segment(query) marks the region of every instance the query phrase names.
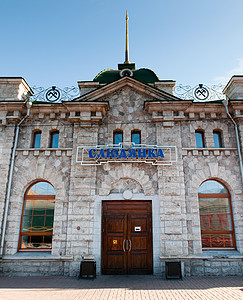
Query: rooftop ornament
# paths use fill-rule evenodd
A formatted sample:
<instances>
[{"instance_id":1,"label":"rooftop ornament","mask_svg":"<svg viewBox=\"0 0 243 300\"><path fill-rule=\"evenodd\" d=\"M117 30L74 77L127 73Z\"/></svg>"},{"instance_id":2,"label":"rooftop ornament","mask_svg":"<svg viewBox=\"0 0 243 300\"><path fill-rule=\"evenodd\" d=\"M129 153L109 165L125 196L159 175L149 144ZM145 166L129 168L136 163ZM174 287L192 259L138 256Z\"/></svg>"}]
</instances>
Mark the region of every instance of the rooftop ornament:
<instances>
[{"instance_id":1,"label":"rooftop ornament","mask_svg":"<svg viewBox=\"0 0 243 300\"><path fill-rule=\"evenodd\" d=\"M174 92L176 96L184 100L192 100L195 102L207 102L223 100L225 99L225 95L222 92L222 91L224 87L222 84L214 85L213 84L210 88L206 85L202 84L198 84L198 85L192 88L191 86L187 85L188 86L184 86L181 84L175 88L175 92Z\"/></svg>"},{"instance_id":2,"label":"rooftop ornament","mask_svg":"<svg viewBox=\"0 0 243 300\"><path fill-rule=\"evenodd\" d=\"M124 64L130 64L129 59L129 46L128 31L128 19L129 21L128 15L128 11L126 11L126 44L125 55L125 59Z\"/></svg>"},{"instance_id":3,"label":"rooftop ornament","mask_svg":"<svg viewBox=\"0 0 243 300\"><path fill-rule=\"evenodd\" d=\"M36 86L32 87L32 89L34 91L34 95L30 97L31 101L34 102L40 102L57 103L61 103L67 101L71 101L75 98L79 96L79 90L78 88L73 86L71 87L66 87L62 89L55 86L50 87L46 89L42 87L37 87Z\"/></svg>"}]
</instances>

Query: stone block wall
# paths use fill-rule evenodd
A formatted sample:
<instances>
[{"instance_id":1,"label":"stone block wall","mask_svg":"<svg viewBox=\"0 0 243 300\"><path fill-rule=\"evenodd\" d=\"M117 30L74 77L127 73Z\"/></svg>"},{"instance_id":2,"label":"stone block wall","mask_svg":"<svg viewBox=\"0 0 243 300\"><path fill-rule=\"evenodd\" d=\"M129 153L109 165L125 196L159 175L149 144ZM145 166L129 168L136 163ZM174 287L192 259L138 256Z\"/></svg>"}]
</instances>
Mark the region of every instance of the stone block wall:
<instances>
[{"instance_id":1,"label":"stone block wall","mask_svg":"<svg viewBox=\"0 0 243 300\"><path fill-rule=\"evenodd\" d=\"M82 166L76 163L76 152L77 146L84 145L97 145L97 128L89 127L81 127L79 124L74 125L73 144L73 150L70 175L70 186L68 191L69 195L68 210L67 215L68 213L67 242L67 247L66 254L73 256L73 261L70 265L69 273L77 275L79 271L80 262L83 255L92 254L94 227L94 198L96 190L96 166Z\"/></svg>"},{"instance_id":2,"label":"stone block wall","mask_svg":"<svg viewBox=\"0 0 243 300\"><path fill-rule=\"evenodd\" d=\"M31 258L29 257L25 259L16 258L10 257L12 258L6 258L0 265L0 272L1 276L70 276L70 259L64 259L60 258L52 259L44 257L42 258Z\"/></svg>"},{"instance_id":3,"label":"stone block wall","mask_svg":"<svg viewBox=\"0 0 243 300\"><path fill-rule=\"evenodd\" d=\"M236 142L234 134L233 135L234 128L229 119L227 119L226 114L219 116L217 120L213 120L209 117L205 119L196 121L192 120L190 123L186 122L182 122L181 126L181 130L182 148L196 148L195 130L204 130L205 146L207 148L214 148L213 130L220 130L222 134L222 143L224 148L236 148ZM223 118L224 121L222 123L222 116Z\"/></svg>"},{"instance_id":4,"label":"stone block wall","mask_svg":"<svg viewBox=\"0 0 243 300\"><path fill-rule=\"evenodd\" d=\"M6 194L8 181L8 178L10 166L10 162L12 150L14 143L14 138L15 128L14 124L10 124L12 125L6 127L4 126L0 126L0 169L1 173L0 180L0 233L2 229L1 227L2 225L4 211L5 207Z\"/></svg>"},{"instance_id":5,"label":"stone block wall","mask_svg":"<svg viewBox=\"0 0 243 300\"><path fill-rule=\"evenodd\" d=\"M187 239L186 205L185 200L185 191L184 180L183 165L181 153L181 133L180 124L175 123L172 129L166 122L161 124L157 124L157 144L165 146L175 146L179 149L178 154L178 159L175 164L171 165L158 166L158 183L159 187L158 191L160 202L160 215L161 237L161 256L168 256L187 255L189 251L189 247Z\"/></svg>"},{"instance_id":6,"label":"stone block wall","mask_svg":"<svg viewBox=\"0 0 243 300\"><path fill-rule=\"evenodd\" d=\"M156 128L155 124L151 122L151 115L144 111L144 99L143 95L128 88L124 88L108 97L107 97L106 101L109 101L110 108L106 116L103 121L103 124L100 125L98 129L99 134L98 137L98 142L100 145L109 144L113 144L113 131L118 129L123 131L123 142L130 143L131 141L131 130L141 130L141 143L148 144L152 145L156 143Z\"/></svg>"},{"instance_id":7,"label":"stone block wall","mask_svg":"<svg viewBox=\"0 0 243 300\"><path fill-rule=\"evenodd\" d=\"M243 252L242 244L243 236L243 229L241 220L242 202L243 196L241 179L239 176L240 171L239 166L239 159L236 151L233 151L230 156L225 156L224 152L221 152L218 156L212 155L204 156L202 152L195 156L192 152L188 152L188 155L184 157L184 165L186 196L187 213L188 221L190 221L191 232L191 236L196 238L200 232L199 206L198 199L198 190L203 181L213 178L222 182L228 189L231 195L231 199L233 214L235 229L237 247L238 251ZM198 244L196 247L200 253L201 244L198 238L194 241Z\"/></svg>"},{"instance_id":8,"label":"stone block wall","mask_svg":"<svg viewBox=\"0 0 243 300\"><path fill-rule=\"evenodd\" d=\"M161 263L161 274L162 278L166 278L166 263L171 261L176 262L181 262L181 267L182 277L199 276L242 276L243 272L243 264L242 259L230 258L223 259L217 258L197 259L185 259L163 260Z\"/></svg>"},{"instance_id":9,"label":"stone block wall","mask_svg":"<svg viewBox=\"0 0 243 300\"><path fill-rule=\"evenodd\" d=\"M29 151L27 155L22 151L17 151L18 154L16 158L14 172L8 219L7 226L5 248L4 255L14 255L17 251L21 218L24 195L28 187L33 183L37 181L45 180L51 183L54 187L56 192L55 207L53 242L53 254L58 254L62 253L65 254L66 248L67 220L67 214L69 182L70 166L71 159L64 151L60 157L58 157L53 153L47 157L44 152L39 151L38 155L34 155L34 151Z\"/></svg>"},{"instance_id":10,"label":"stone block wall","mask_svg":"<svg viewBox=\"0 0 243 300\"><path fill-rule=\"evenodd\" d=\"M51 120L49 116L43 116L43 120L39 118L39 115L35 114L31 118L26 120L24 124L21 127L20 133L19 137L18 148L24 148L22 149L32 148L34 132L40 130L41 132L41 143L40 148L50 148L50 141L51 133L54 129L59 131L59 139L58 148L68 148L72 149L73 137L73 125L68 122L69 121L64 120L60 120L60 116L57 115L55 120Z\"/></svg>"},{"instance_id":11,"label":"stone block wall","mask_svg":"<svg viewBox=\"0 0 243 300\"><path fill-rule=\"evenodd\" d=\"M199 260L188 260L184 261L184 272L185 276L237 276L235 275L241 276L243 273L243 266L242 259L223 259L225 260L219 259L204 259Z\"/></svg>"}]
</instances>

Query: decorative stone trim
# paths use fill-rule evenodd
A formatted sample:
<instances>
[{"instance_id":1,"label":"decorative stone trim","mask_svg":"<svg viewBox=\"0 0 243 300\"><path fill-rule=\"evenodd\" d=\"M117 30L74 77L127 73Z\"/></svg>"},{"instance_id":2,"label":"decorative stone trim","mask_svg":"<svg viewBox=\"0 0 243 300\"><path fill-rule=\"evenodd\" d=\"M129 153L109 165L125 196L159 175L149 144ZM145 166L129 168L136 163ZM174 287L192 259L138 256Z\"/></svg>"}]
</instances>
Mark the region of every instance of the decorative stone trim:
<instances>
[{"instance_id":1,"label":"decorative stone trim","mask_svg":"<svg viewBox=\"0 0 243 300\"><path fill-rule=\"evenodd\" d=\"M171 256L170 257L166 256L160 256L160 259L161 261L166 260L197 260L201 259L206 260L212 260L216 259L218 260L225 261L225 259L230 260L228 259L237 260L242 260L243 258L243 254L242 254L237 251L232 251L203 251L203 253L202 254L194 255L180 256L176 255L175 257Z\"/></svg>"},{"instance_id":2,"label":"decorative stone trim","mask_svg":"<svg viewBox=\"0 0 243 300\"><path fill-rule=\"evenodd\" d=\"M205 112L197 113L191 112L186 115L182 114L177 116L172 114L170 117L162 115L162 112L160 111L153 111L152 114L152 121L155 122L161 122L176 121L191 120L195 120L199 119L201 120L206 119L206 115ZM210 113L210 119L212 120L216 120L217 118L217 117L216 113ZM222 114L219 114L218 118L222 119L226 119L227 117L228 116L224 113L220 113ZM235 117L235 119L243 119L243 115L238 115L240 116Z\"/></svg>"},{"instance_id":3,"label":"decorative stone trim","mask_svg":"<svg viewBox=\"0 0 243 300\"><path fill-rule=\"evenodd\" d=\"M235 115L235 120L243 120L243 114L239 115Z\"/></svg>"},{"instance_id":4,"label":"decorative stone trim","mask_svg":"<svg viewBox=\"0 0 243 300\"><path fill-rule=\"evenodd\" d=\"M194 156L196 156L200 155L207 156L211 155L218 156L222 154L227 155L225 156L230 156L230 153L233 152L237 151L237 148L182 148L182 156L186 156L190 154Z\"/></svg>"},{"instance_id":5,"label":"decorative stone trim","mask_svg":"<svg viewBox=\"0 0 243 300\"><path fill-rule=\"evenodd\" d=\"M102 120L102 113L98 111L91 114L90 110L89 112L71 111L69 117L69 119L72 123L85 122L100 123Z\"/></svg>"},{"instance_id":6,"label":"decorative stone trim","mask_svg":"<svg viewBox=\"0 0 243 300\"><path fill-rule=\"evenodd\" d=\"M200 120L201 119L205 119L205 113L204 112L200 112L199 115Z\"/></svg>"},{"instance_id":7,"label":"decorative stone trim","mask_svg":"<svg viewBox=\"0 0 243 300\"><path fill-rule=\"evenodd\" d=\"M34 156L39 156L39 151L34 151Z\"/></svg>"},{"instance_id":8,"label":"decorative stone trim","mask_svg":"<svg viewBox=\"0 0 243 300\"><path fill-rule=\"evenodd\" d=\"M23 155L26 156L30 155L30 153L33 153L34 156L38 156L42 153L44 153L45 156L50 156L51 154L51 153L55 152L55 155L58 156L72 156L72 148L38 148L38 150L35 148L20 148L15 150L18 152L23 152Z\"/></svg>"},{"instance_id":9,"label":"decorative stone trim","mask_svg":"<svg viewBox=\"0 0 243 300\"><path fill-rule=\"evenodd\" d=\"M56 113L50 113L50 118L51 120L55 120L56 115L54 114Z\"/></svg>"},{"instance_id":10,"label":"decorative stone trim","mask_svg":"<svg viewBox=\"0 0 243 300\"><path fill-rule=\"evenodd\" d=\"M163 126L166 127L173 127L174 126L174 122L170 122L167 121L163 122Z\"/></svg>"}]
</instances>

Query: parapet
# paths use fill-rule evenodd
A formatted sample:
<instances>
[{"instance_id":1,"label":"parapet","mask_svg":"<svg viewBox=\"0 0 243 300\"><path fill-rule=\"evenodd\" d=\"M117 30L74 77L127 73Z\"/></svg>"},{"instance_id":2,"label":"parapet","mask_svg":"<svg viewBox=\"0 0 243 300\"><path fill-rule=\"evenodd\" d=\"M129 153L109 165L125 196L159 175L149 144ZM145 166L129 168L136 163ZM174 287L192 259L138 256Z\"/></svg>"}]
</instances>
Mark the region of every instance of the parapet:
<instances>
[{"instance_id":1,"label":"parapet","mask_svg":"<svg viewBox=\"0 0 243 300\"><path fill-rule=\"evenodd\" d=\"M29 99L29 97L33 95L33 92L23 77L0 77L0 101L19 101L24 100L24 101Z\"/></svg>"},{"instance_id":2,"label":"parapet","mask_svg":"<svg viewBox=\"0 0 243 300\"><path fill-rule=\"evenodd\" d=\"M223 92L226 96L227 99L232 100L243 100L243 75L233 75L223 90Z\"/></svg>"}]
</instances>

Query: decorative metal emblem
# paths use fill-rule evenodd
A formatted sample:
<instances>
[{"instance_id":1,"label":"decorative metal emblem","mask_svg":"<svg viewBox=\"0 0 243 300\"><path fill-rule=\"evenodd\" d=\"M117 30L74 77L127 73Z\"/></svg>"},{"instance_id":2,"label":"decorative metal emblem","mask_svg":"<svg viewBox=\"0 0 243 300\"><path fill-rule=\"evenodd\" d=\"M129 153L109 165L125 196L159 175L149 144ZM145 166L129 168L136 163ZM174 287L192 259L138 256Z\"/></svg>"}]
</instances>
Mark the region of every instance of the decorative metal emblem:
<instances>
[{"instance_id":1,"label":"decorative metal emblem","mask_svg":"<svg viewBox=\"0 0 243 300\"><path fill-rule=\"evenodd\" d=\"M32 101L45 102L56 103L60 103L64 101L71 101L75 98L79 96L79 89L76 87L66 87L63 89L57 88L56 86L52 86L52 87L46 89L42 87L35 87L35 86L31 88L34 92L34 95L30 97Z\"/></svg>"},{"instance_id":2,"label":"decorative metal emblem","mask_svg":"<svg viewBox=\"0 0 243 300\"><path fill-rule=\"evenodd\" d=\"M133 74L132 70L128 69L124 69L120 71L120 77L132 77L133 75Z\"/></svg>"},{"instance_id":3,"label":"decorative metal emblem","mask_svg":"<svg viewBox=\"0 0 243 300\"><path fill-rule=\"evenodd\" d=\"M206 100L209 96L209 92L207 88L202 85L204 84L198 84L200 85L196 88L195 88L194 92L194 96L199 100L202 101Z\"/></svg>"},{"instance_id":4,"label":"decorative metal emblem","mask_svg":"<svg viewBox=\"0 0 243 300\"><path fill-rule=\"evenodd\" d=\"M48 90L47 91L45 96L47 100L47 101L52 102L57 102L60 98L61 94L59 90L55 87L57 86L52 86L52 88Z\"/></svg>"},{"instance_id":5,"label":"decorative metal emblem","mask_svg":"<svg viewBox=\"0 0 243 300\"><path fill-rule=\"evenodd\" d=\"M175 91L175 95L180 98L184 100L193 100L196 102L201 102L212 101L221 100L225 99L225 95L222 92L222 91L224 87L222 84L217 85L213 85L209 87L203 84L199 84L199 85L193 88L190 85L186 86L180 85L176 87Z\"/></svg>"}]
</instances>

